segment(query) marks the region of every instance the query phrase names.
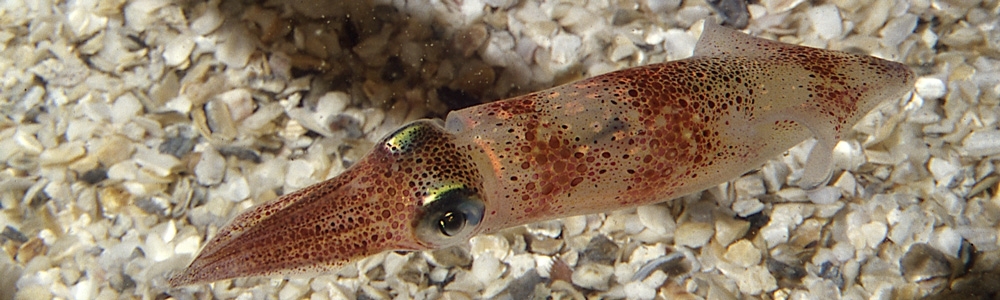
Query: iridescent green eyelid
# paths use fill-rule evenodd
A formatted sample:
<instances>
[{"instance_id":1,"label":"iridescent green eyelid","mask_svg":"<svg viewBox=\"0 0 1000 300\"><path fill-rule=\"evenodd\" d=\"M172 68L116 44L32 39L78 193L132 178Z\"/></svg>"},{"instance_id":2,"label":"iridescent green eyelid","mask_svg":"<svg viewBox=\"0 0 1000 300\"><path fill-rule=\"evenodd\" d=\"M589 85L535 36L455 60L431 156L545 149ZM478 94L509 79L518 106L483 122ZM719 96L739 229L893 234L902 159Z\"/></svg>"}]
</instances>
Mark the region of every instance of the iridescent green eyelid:
<instances>
[{"instance_id":1,"label":"iridescent green eyelid","mask_svg":"<svg viewBox=\"0 0 1000 300\"><path fill-rule=\"evenodd\" d=\"M427 189L427 196L423 200L422 205L425 206L429 205L437 200L445 197L441 197L446 193L466 189L466 187L464 184L455 182L448 182L440 184L439 186Z\"/></svg>"},{"instance_id":2,"label":"iridescent green eyelid","mask_svg":"<svg viewBox=\"0 0 1000 300\"><path fill-rule=\"evenodd\" d=\"M421 132L423 130L422 126L417 123L413 123L404 127L391 134L389 138L385 140L385 145L389 152L396 154L402 153L414 147L417 142Z\"/></svg>"}]
</instances>

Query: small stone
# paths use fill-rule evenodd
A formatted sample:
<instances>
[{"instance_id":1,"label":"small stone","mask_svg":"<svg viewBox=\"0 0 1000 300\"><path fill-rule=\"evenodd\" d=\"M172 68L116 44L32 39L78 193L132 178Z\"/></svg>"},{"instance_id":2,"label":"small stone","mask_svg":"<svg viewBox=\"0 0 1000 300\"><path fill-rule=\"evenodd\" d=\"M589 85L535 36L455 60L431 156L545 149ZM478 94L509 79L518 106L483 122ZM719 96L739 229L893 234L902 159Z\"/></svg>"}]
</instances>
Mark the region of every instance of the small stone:
<instances>
[{"instance_id":1,"label":"small stone","mask_svg":"<svg viewBox=\"0 0 1000 300\"><path fill-rule=\"evenodd\" d=\"M55 297L50 290L50 287L39 285L28 285L30 286L19 287L16 292L14 299L52 299Z\"/></svg>"},{"instance_id":2,"label":"small stone","mask_svg":"<svg viewBox=\"0 0 1000 300\"><path fill-rule=\"evenodd\" d=\"M767 190L763 181L760 175L754 174L741 177L734 182L733 185L737 193L737 197L740 197L744 199L757 198L765 194Z\"/></svg>"},{"instance_id":3,"label":"small stone","mask_svg":"<svg viewBox=\"0 0 1000 300\"><path fill-rule=\"evenodd\" d=\"M827 40L839 38L843 35L843 28L839 10L834 4L826 4L819 6L811 7L806 11L806 15L811 23L812 27L819 35L822 39Z\"/></svg>"},{"instance_id":4,"label":"small stone","mask_svg":"<svg viewBox=\"0 0 1000 300\"><path fill-rule=\"evenodd\" d=\"M628 299L654 299L656 295L656 289L652 288L641 281L633 281L625 284L625 294Z\"/></svg>"},{"instance_id":5,"label":"small stone","mask_svg":"<svg viewBox=\"0 0 1000 300\"><path fill-rule=\"evenodd\" d=\"M938 186L945 187L949 186L959 171L959 167L947 160L936 157L931 157L928 162L927 166L934 178Z\"/></svg>"},{"instance_id":6,"label":"small stone","mask_svg":"<svg viewBox=\"0 0 1000 300\"><path fill-rule=\"evenodd\" d=\"M807 196L810 201L815 204L824 205L831 204L835 202L840 199L842 190L840 188L832 186L824 186L812 190L806 191Z\"/></svg>"},{"instance_id":7,"label":"small stone","mask_svg":"<svg viewBox=\"0 0 1000 300\"><path fill-rule=\"evenodd\" d=\"M669 208L663 205L647 205L638 207L636 213L640 222L651 231L658 235L664 235L675 232L676 224L673 217L670 213Z\"/></svg>"},{"instance_id":8,"label":"small stone","mask_svg":"<svg viewBox=\"0 0 1000 300\"><path fill-rule=\"evenodd\" d=\"M595 15L592 11L582 7L572 7L567 11L563 17L558 20L559 24L565 28L570 32L585 37L590 36L603 29L607 26L605 19Z\"/></svg>"},{"instance_id":9,"label":"small stone","mask_svg":"<svg viewBox=\"0 0 1000 300\"><path fill-rule=\"evenodd\" d=\"M560 239L543 237L528 237L530 246L531 252L541 254L548 255L552 255L556 254L559 250L563 248L564 240Z\"/></svg>"},{"instance_id":10,"label":"small stone","mask_svg":"<svg viewBox=\"0 0 1000 300\"><path fill-rule=\"evenodd\" d=\"M962 237L958 231L950 227L943 226L934 230L934 234L929 244L942 253L956 258L962 242Z\"/></svg>"},{"instance_id":11,"label":"small stone","mask_svg":"<svg viewBox=\"0 0 1000 300\"><path fill-rule=\"evenodd\" d=\"M551 65L549 69L558 72L578 63L580 56L580 50L582 45L582 41L580 37L576 35L561 33L555 36L552 40L551 49Z\"/></svg>"},{"instance_id":12,"label":"small stone","mask_svg":"<svg viewBox=\"0 0 1000 300\"><path fill-rule=\"evenodd\" d=\"M226 34L223 42L219 44L216 52L216 58L221 62L232 68L241 68L246 66L253 51L256 50L255 39L244 38L247 36L252 36L252 34L247 32L241 27L233 27L233 29L227 28L230 32Z\"/></svg>"},{"instance_id":13,"label":"small stone","mask_svg":"<svg viewBox=\"0 0 1000 300\"><path fill-rule=\"evenodd\" d=\"M485 285L494 282L504 271L504 266L496 257L488 255L482 255L475 258L472 264L471 273L478 281Z\"/></svg>"},{"instance_id":14,"label":"small stone","mask_svg":"<svg viewBox=\"0 0 1000 300\"><path fill-rule=\"evenodd\" d=\"M633 54L639 50L631 40L627 37L623 35L617 35L614 39L608 51L608 56L609 60L614 61L618 61L633 55Z\"/></svg>"},{"instance_id":15,"label":"small stone","mask_svg":"<svg viewBox=\"0 0 1000 300\"><path fill-rule=\"evenodd\" d=\"M699 222L688 222L680 225L675 233L675 244L682 245L693 248L699 248L705 245L711 238L714 234L714 226L711 224Z\"/></svg>"},{"instance_id":16,"label":"small stone","mask_svg":"<svg viewBox=\"0 0 1000 300\"><path fill-rule=\"evenodd\" d=\"M180 240L175 247L174 252L179 255L190 254L195 254L200 247L200 237L193 235L186 238Z\"/></svg>"},{"instance_id":17,"label":"small stone","mask_svg":"<svg viewBox=\"0 0 1000 300\"><path fill-rule=\"evenodd\" d=\"M613 274L614 268L609 265L593 263L589 263L577 267L572 276L572 283L581 287L600 291L604 291L608 290L611 277Z\"/></svg>"},{"instance_id":18,"label":"small stone","mask_svg":"<svg viewBox=\"0 0 1000 300\"><path fill-rule=\"evenodd\" d=\"M505 238L494 235L478 235L470 239L471 248L470 252L473 257L484 255L491 255L499 259L505 258L510 253L510 244Z\"/></svg>"},{"instance_id":19,"label":"small stone","mask_svg":"<svg viewBox=\"0 0 1000 300\"><path fill-rule=\"evenodd\" d=\"M26 264L33 261L38 256L47 252L48 248L44 241L39 238L31 238L22 244L17 250L15 258L17 262L22 264ZM25 270L26 272L28 268L26 266Z\"/></svg>"},{"instance_id":20,"label":"small stone","mask_svg":"<svg viewBox=\"0 0 1000 300\"><path fill-rule=\"evenodd\" d=\"M801 188L793 187L791 188L787 188L780 190L775 195L784 200L792 202L803 202L809 199L806 191Z\"/></svg>"},{"instance_id":21,"label":"small stone","mask_svg":"<svg viewBox=\"0 0 1000 300\"><path fill-rule=\"evenodd\" d=\"M303 158L304 159L296 159L289 162L285 179L285 185L294 189L304 188L317 182L313 175L315 172L315 166L311 163Z\"/></svg>"},{"instance_id":22,"label":"small stone","mask_svg":"<svg viewBox=\"0 0 1000 300\"><path fill-rule=\"evenodd\" d=\"M231 178L219 185L217 190L220 196L232 202L240 202L250 197L250 187L245 177L239 176L240 177Z\"/></svg>"},{"instance_id":23,"label":"small stone","mask_svg":"<svg viewBox=\"0 0 1000 300\"><path fill-rule=\"evenodd\" d=\"M900 268L904 277L911 282L919 282L931 280L938 278L947 278L952 273L952 266L949 259L942 253L936 249L926 244L913 244L900 260Z\"/></svg>"},{"instance_id":24,"label":"small stone","mask_svg":"<svg viewBox=\"0 0 1000 300\"><path fill-rule=\"evenodd\" d=\"M20 243L24 243L28 241L28 237L15 228L9 225L4 227L3 232L0 232L0 237L1 237Z\"/></svg>"},{"instance_id":25,"label":"small stone","mask_svg":"<svg viewBox=\"0 0 1000 300\"><path fill-rule=\"evenodd\" d=\"M866 17L863 17L855 29L857 33L864 36L871 35L880 28L883 27L888 18L889 12L895 2L887 0L876 0L864 10Z\"/></svg>"},{"instance_id":26,"label":"small stone","mask_svg":"<svg viewBox=\"0 0 1000 300\"><path fill-rule=\"evenodd\" d=\"M918 19L916 15L912 14L904 14L904 15L892 18L887 23L880 31L882 38L880 41L884 46L892 48L898 47L904 40L914 32Z\"/></svg>"},{"instance_id":27,"label":"small stone","mask_svg":"<svg viewBox=\"0 0 1000 300\"><path fill-rule=\"evenodd\" d=\"M746 217L757 213L762 211L766 207L761 201L756 198L751 198L747 199L738 200L733 203L732 208L740 217Z\"/></svg>"},{"instance_id":28,"label":"small stone","mask_svg":"<svg viewBox=\"0 0 1000 300\"><path fill-rule=\"evenodd\" d=\"M767 9L769 15L773 15L781 13L790 10L795 7L804 2L804 0L765 0L761 2Z\"/></svg>"},{"instance_id":29,"label":"small stone","mask_svg":"<svg viewBox=\"0 0 1000 300\"><path fill-rule=\"evenodd\" d=\"M177 66L186 65L191 54L196 44L192 36L183 35L179 35L170 42L166 44L165 49L162 55L167 66Z\"/></svg>"},{"instance_id":30,"label":"small stone","mask_svg":"<svg viewBox=\"0 0 1000 300\"><path fill-rule=\"evenodd\" d=\"M679 8L681 4L681 0L644 0L640 2L644 2L646 7L648 7L650 11L656 14L662 13L675 10Z\"/></svg>"},{"instance_id":31,"label":"small stone","mask_svg":"<svg viewBox=\"0 0 1000 300\"><path fill-rule=\"evenodd\" d=\"M587 228L587 216L582 215L580 216L576 216L563 219L563 224L564 228L562 232L565 236L571 237L579 235Z\"/></svg>"},{"instance_id":32,"label":"small stone","mask_svg":"<svg viewBox=\"0 0 1000 300\"><path fill-rule=\"evenodd\" d=\"M144 147L136 147L135 152L133 156L135 163L142 167L143 170L148 171L157 176L162 177L166 177L172 174L174 169L180 167L180 160L173 156L160 153L152 149Z\"/></svg>"},{"instance_id":33,"label":"small stone","mask_svg":"<svg viewBox=\"0 0 1000 300\"><path fill-rule=\"evenodd\" d=\"M81 143L77 142L73 142L71 143L64 143L52 148L48 148L41 153L37 161L42 165L45 166L68 163L81 157L86 153L86 151Z\"/></svg>"},{"instance_id":34,"label":"small stone","mask_svg":"<svg viewBox=\"0 0 1000 300\"><path fill-rule=\"evenodd\" d=\"M764 292L769 292L777 289L777 282L773 275L768 271L766 267L760 265L756 265L748 268L744 268L738 267L734 269L728 268L719 269L726 275L735 280L740 292L751 295L758 295Z\"/></svg>"},{"instance_id":35,"label":"small stone","mask_svg":"<svg viewBox=\"0 0 1000 300\"><path fill-rule=\"evenodd\" d=\"M919 77L915 83L915 92L926 100L931 100L938 99L945 96L947 89L944 83L941 79L930 77Z\"/></svg>"},{"instance_id":36,"label":"small stone","mask_svg":"<svg viewBox=\"0 0 1000 300\"><path fill-rule=\"evenodd\" d=\"M192 31L200 35L204 36L209 34L221 26L224 20L224 17L216 5L209 5L202 15L193 20L190 25Z\"/></svg>"},{"instance_id":37,"label":"small stone","mask_svg":"<svg viewBox=\"0 0 1000 300\"><path fill-rule=\"evenodd\" d=\"M613 264L618 255L619 246L604 235L597 235L590 240L586 248L582 253L582 261L587 262L592 262L609 265Z\"/></svg>"},{"instance_id":38,"label":"small stone","mask_svg":"<svg viewBox=\"0 0 1000 300\"><path fill-rule=\"evenodd\" d=\"M147 257L157 262L163 261L174 255L173 249L166 244L160 236L159 234L153 233L148 235L142 248Z\"/></svg>"},{"instance_id":39,"label":"small stone","mask_svg":"<svg viewBox=\"0 0 1000 300\"><path fill-rule=\"evenodd\" d=\"M856 249L875 248L886 238L887 228L885 224L880 222L871 222L861 226L861 227L856 230L852 230L847 233L849 239Z\"/></svg>"},{"instance_id":40,"label":"small stone","mask_svg":"<svg viewBox=\"0 0 1000 300\"><path fill-rule=\"evenodd\" d=\"M767 259L766 265L771 274L780 279L786 279L795 281L799 281L808 274L804 267L800 265L793 265L777 260L772 257Z\"/></svg>"},{"instance_id":41,"label":"small stone","mask_svg":"<svg viewBox=\"0 0 1000 300\"><path fill-rule=\"evenodd\" d=\"M212 147L206 147L202 152L199 160L195 168L194 172L199 184L207 186L211 186L221 183L226 171L225 165L226 163L224 157Z\"/></svg>"},{"instance_id":42,"label":"small stone","mask_svg":"<svg viewBox=\"0 0 1000 300\"><path fill-rule=\"evenodd\" d=\"M240 122L252 114L253 114L256 107L252 96L249 90L240 88L242 89L234 89L223 93L216 96L216 98L227 106L231 119L236 122Z\"/></svg>"},{"instance_id":43,"label":"small stone","mask_svg":"<svg viewBox=\"0 0 1000 300\"><path fill-rule=\"evenodd\" d=\"M729 246L724 256L724 258L733 263L742 267L748 267L756 265L760 262L761 258L760 250L755 247L750 241L743 239Z\"/></svg>"},{"instance_id":44,"label":"small stone","mask_svg":"<svg viewBox=\"0 0 1000 300\"><path fill-rule=\"evenodd\" d=\"M82 280L73 285L70 289L70 292L74 299L92 299L96 296L97 290L97 286L93 280L88 279L86 280Z\"/></svg>"},{"instance_id":45,"label":"small stone","mask_svg":"<svg viewBox=\"0 0 1000 300\"><path fill-rule=\"evenodd\" d=\"M346 108L350 102L351 99L349 95L343 92L336 91L332 92L327 92L317 100L316 111L315 113L318 119L321 124L327 124L330 122L324 122L324 118L329 118L341 114Z\"/></svg>"},{"instance_id":46,"label":"small stone","mask_svg":"<svg viewBox=\"0 0 1000 300\"><path fill-rule=\"evenodd\" d=\"M135 200L135 206L147 213L162 216L166 216L170 207L169 201L162 197L142 197Z\"/></svg>"},{"instance_id":47,"label":"small stone","mask_svg":"<svg viewBox=\"0 0 1000 300\"><path fill-rule=\"evenodd\" d=\"M478 49L489 37L489 33L485 25L480 23L474 25L466 28L456 34L453 40L456 49L461 53L463 57L468 57L475 53Z\"/></svg>"},{"instance_id":48,"label":"small stone","mask_svg":"<svg viewBox=\"0 0 1000 300\"><path fill-rule=\"evenodd\" d=\"M519 2L515 0L484 0L485 4L492 7L501 9L505 9L509 8L515 4Z\"/></svg>"},{"instance_id":49,"label":"small stone","mask_svg":"<svg viewBox=\"0 0 1000 300\"><path fill-rule=\"evenodd\" d=\"M193 150L196 143L195 138L196 137L194 133L188 130L184 130L180 132L170 136L160 144L157 149L160 153L172 155L177 158L181 158L185 156Z\"/></svg>"},{"instance_id":50,"label":"small stone","mask_svg":"<svg viewBox=\"0 0 1000 300\"><path fill-rule=\"evenodd\" d=\"M715 227L715 238L718 243L722 245L729 245L737 239L746 235L750 227L750 222L733 218L724 217L720 218L716 218Z\"/></svg>"},{"instance_id":51,"label":"small stone","mask_svg":"<svg viewBox=\"0 0 1000 300\"><path fill-rule=\"evenodd\" d=\"M787 227L783 226L772 226L770 224L760 229L760 234L763 238L769 248L772 248L777 245L787 242L789 238L790 234Z\"/></svg>"},{"instance_id":52,"label":"small stone","mask_svg":"<svg viewBox=\"0 0 1000 300\"><path fill-rule=\"evenodd\" d=\"M136 97L136 96L130 93L126 93L118 97L111 108L111 118L114 123L119 124L125 124L125 123L133 120L143 110L143 106Z\"/></svg>"}]
</instances>

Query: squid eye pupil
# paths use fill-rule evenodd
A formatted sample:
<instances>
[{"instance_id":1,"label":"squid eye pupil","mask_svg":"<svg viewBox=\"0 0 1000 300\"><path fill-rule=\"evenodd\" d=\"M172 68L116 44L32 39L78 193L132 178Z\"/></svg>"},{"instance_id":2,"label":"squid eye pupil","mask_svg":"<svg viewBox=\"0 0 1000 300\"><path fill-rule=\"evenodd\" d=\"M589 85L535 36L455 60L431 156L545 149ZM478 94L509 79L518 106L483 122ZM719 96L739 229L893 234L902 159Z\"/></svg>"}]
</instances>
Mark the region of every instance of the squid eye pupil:
<instances>
[{"instance_id":1,"label":"squid eye pupil","mask_svg":"<svg viewBox=\"0 0 1000 300\"><path fill-rule=\"evenodd\" d=\"M445 235L449 236L453 236L459 234L464 227L466 223L466 218L465 214L449 211L442 216L438 222L439 228L441 232Z\"/></svg>"}]
</instances>

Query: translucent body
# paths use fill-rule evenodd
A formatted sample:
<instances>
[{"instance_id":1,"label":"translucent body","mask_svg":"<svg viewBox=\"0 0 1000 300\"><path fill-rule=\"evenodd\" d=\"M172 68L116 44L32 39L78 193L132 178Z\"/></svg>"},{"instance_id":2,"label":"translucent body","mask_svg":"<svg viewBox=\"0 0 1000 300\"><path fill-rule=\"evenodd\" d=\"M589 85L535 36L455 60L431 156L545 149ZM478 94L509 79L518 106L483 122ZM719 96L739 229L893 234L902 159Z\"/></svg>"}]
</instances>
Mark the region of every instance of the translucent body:
<instances>
[{"instance_id":1,"label":"translucent body","mask_svg":"<svg viewBox=\"0 0 1000 300\"><path fill-rule=\"evenodd\" d=\"M841 134L879 103L899 97L911 88L915 75L903 65L871 57L777 43L708 24L692 58L618 71L535 93L452 112L443 125L429 120L416 121L389 135L355 166L334 178L251 209L220 230L185 272L171 279L174 286L242 276L302 274L331 270L358 258L388 250L422 250L465 242L472 235L541 220L612 210L663 201L725 182L758 166L812 135L819 139L801 185L808 187L824 183L830 171L829 154Z\"/></svg>"}]
</instances>

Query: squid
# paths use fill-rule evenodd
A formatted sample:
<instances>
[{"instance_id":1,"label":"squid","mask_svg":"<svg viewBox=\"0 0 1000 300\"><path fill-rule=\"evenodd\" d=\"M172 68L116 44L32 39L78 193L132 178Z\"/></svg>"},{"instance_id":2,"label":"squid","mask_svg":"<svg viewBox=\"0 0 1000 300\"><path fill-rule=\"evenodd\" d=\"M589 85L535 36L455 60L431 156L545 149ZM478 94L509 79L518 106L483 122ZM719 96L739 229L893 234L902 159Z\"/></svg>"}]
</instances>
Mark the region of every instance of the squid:
<instances>
[{"instance_id":1,"label":"squid","mask_svg":"<svg viewBox=\"0 0 1000 300\"><path fill-rule=\"evenodd\" d=\"M538 221L602 212L661 202L718 185L748 172L812 136L819 140L810 152L799 186L811 188L826 184L832 172L830 153L846 131L879 104L903 96L912 89L916 74L903 64L872 57L774 42L707 23L691 58L616 71L538 92L454 111L443 120L416 120L387 135L361 160L338 176L248 209L219 230L185 270L168 279L173 287L249 276L288 276L328 272L365 257L389 250L421 251L465 243L473 236Z\"/></svg>"}]
</instances>

